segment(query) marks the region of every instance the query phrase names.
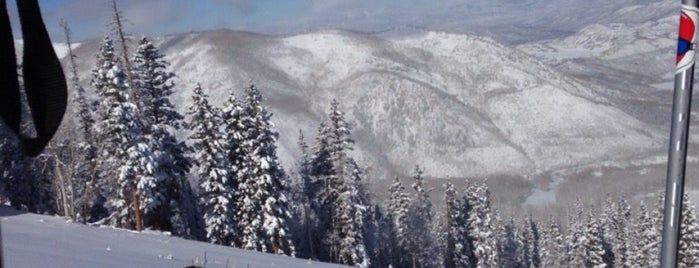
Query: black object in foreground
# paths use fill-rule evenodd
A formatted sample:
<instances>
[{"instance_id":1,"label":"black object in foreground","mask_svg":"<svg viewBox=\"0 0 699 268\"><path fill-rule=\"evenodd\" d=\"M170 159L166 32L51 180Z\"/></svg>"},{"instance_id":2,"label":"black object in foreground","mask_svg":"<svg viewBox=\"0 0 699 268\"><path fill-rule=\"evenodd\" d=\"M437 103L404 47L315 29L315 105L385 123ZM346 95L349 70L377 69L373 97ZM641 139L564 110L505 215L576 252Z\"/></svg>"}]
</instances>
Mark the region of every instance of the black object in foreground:
<instances>
[{"instance_id":1,"label":"black object in foreground","mask_svg":"<svg viewBox=\"0 0 699 268\"><path fill-rule=\"evenodd\" d=\"M58 129L66 109L67 95L67 83L60 62L56 55L42 18L37 0L16 0L19 13L24 42L23 71L25 90L37 137L23 137L20 132L21 107L20 92L17 71L17 63L14 48L14 42L5 0L0 0L0 115L10 129L17 134L21 142L24 154L31 157L39 155Z\"/></svg>"}]
</instances>

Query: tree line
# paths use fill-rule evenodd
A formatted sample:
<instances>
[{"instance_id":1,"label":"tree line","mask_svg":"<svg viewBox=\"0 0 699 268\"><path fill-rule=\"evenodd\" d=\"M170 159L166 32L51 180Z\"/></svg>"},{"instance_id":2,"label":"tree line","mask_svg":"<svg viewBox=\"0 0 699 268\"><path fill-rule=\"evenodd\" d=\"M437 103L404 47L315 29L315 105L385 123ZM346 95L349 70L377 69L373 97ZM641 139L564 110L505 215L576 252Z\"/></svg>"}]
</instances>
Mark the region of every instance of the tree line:
<instances>
[{"instance_id":1,"label":"tree line","mask_svg":"<svg viewBox=\"0 0 699 268\"><path fill-rule=\"evenodd\" d=\"M80 83L68 27L64 25L69 46L69 70L73 100L71 116L76 120L76 126L36 159L22 158L16 138L0 126L0 173L3 199L16 208L34 212L60 215L84 224L105 225L134 230L159 230L176 236L245 249L364 267L658 267L662 202L658 201L652 210L642 202L634 212L626 199L610 196L596 208L578 203L569 208L566 219L552 217L544 221L531 216L522 219L504 218L491 203L489 188L482 182L470 181L460 191L449 181L444 186L443 211L436 211L429 196L433 189L426 186L426 177L419 165L414 168L407 191L404 178L395 178L388 189L388 199L380 205L366 187L367 171L353 157L354 142L351 129L338 101L334 99L310 146L301 132L299 143L301 155L289 173L278 161L276 143L280 134L274 130L271 113L263 103L262 92L252 83L238 97L232 89L222 107L211 106L206 90L199 85L192 89L192 101L185 115L179 113L169 97L179 88L175 85L165 57L147 37L140 38L133 55L129 55L116 3L112 1L115 15L117 50L112 36L105 37L97 55L88 88ZM679 267L699 267L699 234L694 207L685 196ZM32 133L32 123L25 119L24 132ZM181 132L189 133L183 141L176 134Z\"/></svg>"}]
</instances>

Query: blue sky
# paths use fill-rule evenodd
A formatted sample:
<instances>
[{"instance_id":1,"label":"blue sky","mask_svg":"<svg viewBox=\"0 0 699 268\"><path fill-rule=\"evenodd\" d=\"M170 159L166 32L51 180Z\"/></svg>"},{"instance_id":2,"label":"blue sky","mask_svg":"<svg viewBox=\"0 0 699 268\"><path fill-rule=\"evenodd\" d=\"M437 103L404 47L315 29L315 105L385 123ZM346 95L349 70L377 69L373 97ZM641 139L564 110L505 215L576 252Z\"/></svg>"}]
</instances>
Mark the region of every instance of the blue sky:
<instances>
[{"instance_id":1,"label":"blue sky","mask_svg":"<svg viewBox=\"0 0 699 268\"><path fill-rule=\"evenodd\" d=\"M427 11L441 9L445 4L469 1L467 0L444 0L440 1L428 0L117 0L120 7L128 21L127 31L137 35L158 35L219 28L226 28L275 34L280 33L296 33L314 29L337 28L371 31L387 28L405 23L405 19L414 20L413 16L402 11L415 10L415 6ZM60 19L65 19L71 27L76 40L97 37L105 34L110 14L110 0L39 0L45 22L53 38L62 36L58 23ZM13 1L8 1L10 16L16 19L16 10Z\"/></svg>"},{"instance_id":2,"label":"blue sky","mask_svg":"<svg viewBox=\"0 0 699 268\"><path fill-rule=\"evenodd\" d=\"M272 34L291 34L320 29L343 29L369 32L385 30L400 26L416 26L429 29L463 33L472 33L489 36L501 41L513 43L551 38L571 33L590 24L609 19L615 10L631 5L648 4L659 0L432 0L118 0L119 7L127 20L126 29L129 34L156 36L168 34L224 28ZM111 0L39 0L47 27L54 40L64 40L58 21L63 18L67 20L73 31L75 40L101 37L109 32L107 24L111 15L110 6ZM15 1L8 1L10 16L16 19ZM20 34L15 30L17 39Z\"/></svg>"}]
</instances>

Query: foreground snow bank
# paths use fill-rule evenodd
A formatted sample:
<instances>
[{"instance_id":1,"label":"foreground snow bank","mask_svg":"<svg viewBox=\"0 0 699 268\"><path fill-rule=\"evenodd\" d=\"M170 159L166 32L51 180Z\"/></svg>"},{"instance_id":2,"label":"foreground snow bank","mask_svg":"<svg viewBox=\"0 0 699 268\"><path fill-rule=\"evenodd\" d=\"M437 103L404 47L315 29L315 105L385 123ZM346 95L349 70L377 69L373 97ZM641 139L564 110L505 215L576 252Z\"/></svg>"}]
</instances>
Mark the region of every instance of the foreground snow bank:
<instances>
[{"instance_id":1,"label":"foreground snow bank","mask_svg":"<svg viewBox=\"0 0 699 268\"><path fill-rule=\"evenodd\" d=\"M0 221L2 225L2 238L5 267L165 267L169 268L195 265L209 268L226 267L258 268L263 267L342 267L338 265L320 263L287 257L248 251L178 238L156 233L142 233L105 227L94 227L68 222L63 218L25 213L0 205Z\"/></svg>"}]
</instances>

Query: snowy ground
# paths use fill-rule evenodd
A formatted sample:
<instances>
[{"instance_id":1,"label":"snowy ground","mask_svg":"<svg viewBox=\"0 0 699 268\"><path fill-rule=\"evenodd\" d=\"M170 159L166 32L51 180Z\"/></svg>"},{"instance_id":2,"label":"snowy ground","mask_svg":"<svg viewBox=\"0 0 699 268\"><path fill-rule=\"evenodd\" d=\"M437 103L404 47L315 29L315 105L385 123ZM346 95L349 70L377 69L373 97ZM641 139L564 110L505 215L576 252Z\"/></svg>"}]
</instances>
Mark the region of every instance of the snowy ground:
<instances>
[{"instance_id":1,"label":"snowy ground","mask_svg":"<svg viewBox=\"0 0 699 268\"><path fill-rule=\"evenodd\" d=\"M25 213L3 206L0 210L0 218L2 226L2 241L5 267L159 267L168 268L195 265L208 268L221 267L257 268L264 267L342 267L337 265L314 262L306 260L253 252L172 237L158 233L141 233L104 227L93 227L67 222L64 218Z\"/></svg>"}]
</instances>

